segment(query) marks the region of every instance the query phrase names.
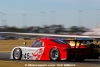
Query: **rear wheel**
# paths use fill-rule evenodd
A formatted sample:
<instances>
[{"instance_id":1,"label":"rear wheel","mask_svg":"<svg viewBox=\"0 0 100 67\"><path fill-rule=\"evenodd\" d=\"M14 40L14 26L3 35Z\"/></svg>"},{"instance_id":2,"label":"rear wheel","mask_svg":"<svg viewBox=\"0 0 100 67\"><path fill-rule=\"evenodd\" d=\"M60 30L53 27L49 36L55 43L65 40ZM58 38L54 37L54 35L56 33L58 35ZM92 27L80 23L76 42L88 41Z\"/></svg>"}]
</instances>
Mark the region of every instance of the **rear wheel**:
<instances>
[{"instance_id":1,"label":"rear wheel","mask_svg":"<svg viewBox=\"0 0 100 67\"><path fill-rule=\"evenodd\" d=\"M55 61L60 60L60 53L58 49L57 48L53 48L52 50L51 48L50 55L50 60Z\"/></svg>"},{"instance_id":2,"label":"rear wheel","mask_svg":"<svg viewBox=\"0 0 100 67\"><path fill-rule=\"evenodd\" d=\"M22 54L22 50L19 48L15 48L13 52L13 58L16 60L21 60Z\"/></svg>"}]
</instances>

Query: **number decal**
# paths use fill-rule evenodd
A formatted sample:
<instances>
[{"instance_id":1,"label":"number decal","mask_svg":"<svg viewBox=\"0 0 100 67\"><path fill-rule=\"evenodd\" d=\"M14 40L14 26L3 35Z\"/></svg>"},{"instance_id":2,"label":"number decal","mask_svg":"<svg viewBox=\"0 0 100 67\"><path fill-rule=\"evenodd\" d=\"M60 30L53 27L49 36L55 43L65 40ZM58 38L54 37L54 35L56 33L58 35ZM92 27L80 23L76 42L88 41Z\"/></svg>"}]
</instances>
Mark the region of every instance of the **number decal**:
<instances>
[{"instance_id":1,"label":"number decal","mask_svg":"<svg viewBox=\"0 0 100 67\"><path fill-rule=\"evenodd\" d=\"M25 59L29 59L30 58L29 53L25 53L24 56Z\"/></svg>"}]
</instances>

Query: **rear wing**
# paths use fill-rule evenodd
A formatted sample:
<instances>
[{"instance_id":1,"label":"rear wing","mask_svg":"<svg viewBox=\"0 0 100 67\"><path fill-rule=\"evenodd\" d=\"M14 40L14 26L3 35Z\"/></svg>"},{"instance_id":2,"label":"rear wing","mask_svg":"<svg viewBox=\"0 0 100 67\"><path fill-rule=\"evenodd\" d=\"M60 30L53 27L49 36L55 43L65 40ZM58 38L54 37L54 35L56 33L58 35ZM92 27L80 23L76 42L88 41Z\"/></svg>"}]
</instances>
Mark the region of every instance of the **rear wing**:
<instances>
[{"instance_id":1,"label":"rear wing","mask_svg":"<svg viewBox=\"0 0 100 67\"><path fill-rule=\"evenodd\" d=\"M87 41L92 42L93 45L93 41L96 41L95 45L96 44L99 42L96 40L63 40L65 41L69 41L67 42L72 41L74 41L75 45L74 47L75 49L78 42L79 44L78 48L80 48L81 44L86 44Z\"/></svg>"}]
</instances>

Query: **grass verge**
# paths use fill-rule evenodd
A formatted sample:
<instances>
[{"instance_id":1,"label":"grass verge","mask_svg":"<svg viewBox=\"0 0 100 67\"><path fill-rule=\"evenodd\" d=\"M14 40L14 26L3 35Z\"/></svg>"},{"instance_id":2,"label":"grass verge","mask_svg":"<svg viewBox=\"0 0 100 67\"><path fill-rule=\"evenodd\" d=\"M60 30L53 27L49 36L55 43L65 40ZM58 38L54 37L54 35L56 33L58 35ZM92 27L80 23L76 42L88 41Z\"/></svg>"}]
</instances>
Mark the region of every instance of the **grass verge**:
<instances>
[{"instance_id":1,"label":"grass verge","mask_svg":"<svg viewBox=\"0 0 100 67\"><path fill-rule=\"evenodd\" d=\"M5 51L11 51L14 47L19 46L24 46L23 43L23 42L27 42L27 46L31 45L34 41L35 40L0 40L0 52Z\"/></svg>"}]
</instances>

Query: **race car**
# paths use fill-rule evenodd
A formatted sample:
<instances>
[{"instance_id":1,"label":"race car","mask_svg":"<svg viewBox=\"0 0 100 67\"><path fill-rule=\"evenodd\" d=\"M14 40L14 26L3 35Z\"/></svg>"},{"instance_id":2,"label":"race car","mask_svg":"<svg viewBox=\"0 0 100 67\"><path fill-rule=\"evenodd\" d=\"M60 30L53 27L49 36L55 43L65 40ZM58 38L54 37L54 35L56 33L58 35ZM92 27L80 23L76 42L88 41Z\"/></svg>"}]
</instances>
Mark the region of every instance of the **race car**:
<instances>
[{"instance_id":1,"label":"race car","mask_svg":"<svg viewBox=\"0 0 100 67\"><path fill-rule=\"evenodd\" d=\"M93 40L94 39L86 38L70 38L64 41L69 41L70 46L71 44L72 49L75 45L75 43L77 48L81 42L81 46L84 45L82 46L88 45L92 44ZM75 42L76 41L78 42ZM87 47L88 46L86 46L86 47Z\"/></svg>"},{"instance_id":2,"label":"race car","mask_svg":"<svg viewBox=\"0 0 100 67\"><path fill-rule=\"evenodd\" d=\"M11 55L10 59L19 60L50 60L54 61L61 60L68 60L75 59L77 61L84 61L85 57L86 59L89 53L90 53L90 49L85 48L80 46L80 47L76 49L76 46L75 48L71 48L70 44L66 41L65 43L62 39L56 38L48 38L44 37L46 38L40 38L35 41L31 46L25 47L27 46L22 46L14 47L11 53ZM25 42L24 44L26 44Z\"/></svg>"},{"instance_id":3,"label":"race car","mask_svg":"<svg viewBox=\"0 0 100 67\"><path fill-rule=\"evenodd\" d=\"M100 45L97 45L98 41L94 41L94 39L90 38L76 38L72 39L68 39L68 40L72 40L74 41L69 41L69 43L73 49L74 45L75 47L75 40L79 40L78 41L80 40L81 41L81 45L82 45L87 48L91 48L90 53L88 57L88 59L98 59L100 55ZM77 48L79 46L79 42L77 42L76 45ZM66 41L67 41L67 40L66 39Z\"/></svg>"}]
</instances>

